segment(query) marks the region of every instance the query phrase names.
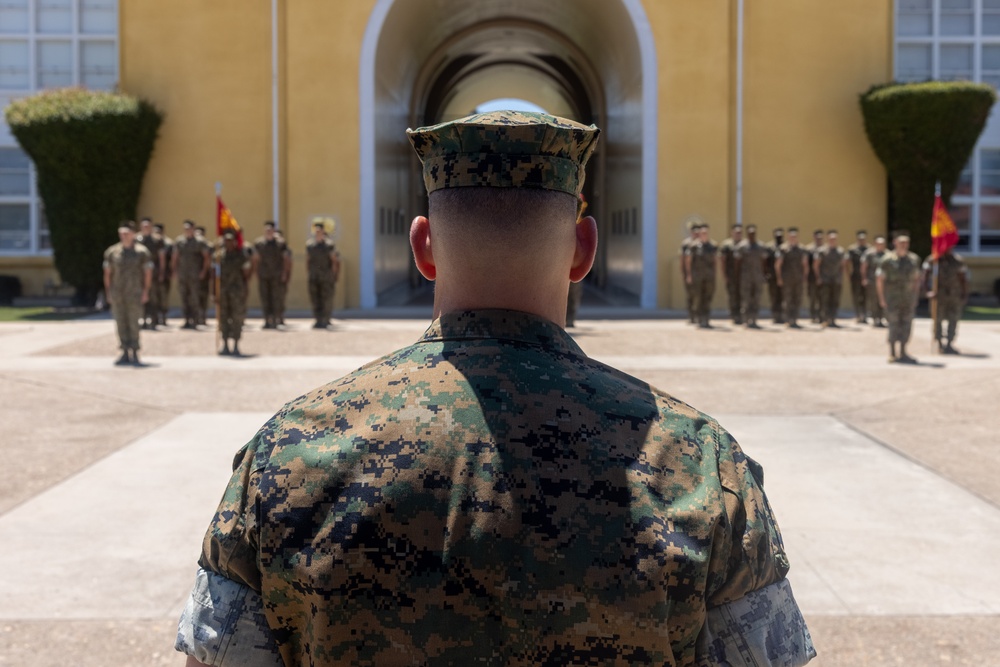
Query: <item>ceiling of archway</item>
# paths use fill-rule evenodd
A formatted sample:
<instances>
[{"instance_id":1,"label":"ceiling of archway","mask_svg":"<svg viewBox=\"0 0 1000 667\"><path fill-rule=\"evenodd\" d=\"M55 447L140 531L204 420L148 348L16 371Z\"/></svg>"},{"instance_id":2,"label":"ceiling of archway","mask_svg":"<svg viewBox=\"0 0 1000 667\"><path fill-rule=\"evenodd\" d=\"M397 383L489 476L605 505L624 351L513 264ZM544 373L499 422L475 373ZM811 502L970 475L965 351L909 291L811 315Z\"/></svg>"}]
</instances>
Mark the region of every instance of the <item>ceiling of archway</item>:
<instances>
[{"instance_id":1,"label":"ceiling of archway","mask_svg":"<svg viewBox=\"0 0 1000 667\"><path fill-rule=\"evenodd\" d=\"M614 91L631 88L641 76L640 58L631 19L621 0L476 0L397 0L388 12L380 37L376 67L379 86L399 102L410 107L415 121L425 123L468 113L477 104L496 97L520 97L558 114L575 116L587 123L598 119L604 99L617 97Z\"/></svg>"}]
</instances>

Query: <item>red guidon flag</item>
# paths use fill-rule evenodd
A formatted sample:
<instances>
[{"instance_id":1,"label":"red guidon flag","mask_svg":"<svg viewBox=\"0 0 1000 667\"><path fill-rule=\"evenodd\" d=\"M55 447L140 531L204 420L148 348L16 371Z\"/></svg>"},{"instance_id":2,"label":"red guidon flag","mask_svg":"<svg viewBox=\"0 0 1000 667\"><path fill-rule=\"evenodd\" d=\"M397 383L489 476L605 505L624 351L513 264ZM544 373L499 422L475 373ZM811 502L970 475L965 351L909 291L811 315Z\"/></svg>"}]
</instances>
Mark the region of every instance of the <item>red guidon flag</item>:
<instances>
[{"instance_id":1,"label":"red guidon flag","mask_svg":"<svg viewBox=\"0 0 1000 667\"><path fill-rule=\"evenodd\" d=\"M935 199L931 229L932 245L932 254L935 260L957 244L959 239L958 231L945 206L940 195L936 195Z\"/></svg>"},{"instance_id":2,"label":"red guidon flag","mask_svg":"<svg viewBox=\"0 0 1000 667\"><path fill-rule=\"evenodd\" d=\"M238 247L243 248L243 238L242 231L236 219L222 201L221 196L217 195L217 236L222 237L225 232L229 231L235 233Z\"/></svg>"}]
</instances>

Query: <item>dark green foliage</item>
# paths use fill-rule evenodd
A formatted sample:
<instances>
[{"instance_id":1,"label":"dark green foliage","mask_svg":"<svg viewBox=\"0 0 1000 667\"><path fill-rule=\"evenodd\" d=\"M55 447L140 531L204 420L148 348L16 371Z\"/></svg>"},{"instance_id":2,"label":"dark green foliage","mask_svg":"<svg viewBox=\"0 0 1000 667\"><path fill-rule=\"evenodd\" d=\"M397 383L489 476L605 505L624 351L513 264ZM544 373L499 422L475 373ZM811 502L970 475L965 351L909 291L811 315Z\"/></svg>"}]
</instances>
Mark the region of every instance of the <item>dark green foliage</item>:
<instances>
[{"instance_id":1,"label":"dark green foliage","mask_svg":"<svg viewBox=\"0 0 1000 667\"><path fill-rule=\"evenodd\" d=\"M92 303L102 286L102 252L117 240L117 226L123 220L134 219L142 182L163 116L149 103L124 94L71 88L48 91L13 102L4 111L14 136L37 167L39 192L45 208L56 267L63 281L74 286L80 303Z\"/></svg>"},{"instance_id":2,"label":"dark green foliage","mask_svg":"<svg viewBox=\"0 0 1000 667\"><path fill-rule=\"evenodd\" d=\"M930 230L936 180L941 182L943 200L948 204L963 168L985 124L997 95L991 85L966 82L928 82L907 84L885 84L872 87L860 99L867 137L885 168L892 183L893 208L895 212L894 229L907 229L911 235L911 249L922 257L930 253Z\"/></svg>"}]
</instances>

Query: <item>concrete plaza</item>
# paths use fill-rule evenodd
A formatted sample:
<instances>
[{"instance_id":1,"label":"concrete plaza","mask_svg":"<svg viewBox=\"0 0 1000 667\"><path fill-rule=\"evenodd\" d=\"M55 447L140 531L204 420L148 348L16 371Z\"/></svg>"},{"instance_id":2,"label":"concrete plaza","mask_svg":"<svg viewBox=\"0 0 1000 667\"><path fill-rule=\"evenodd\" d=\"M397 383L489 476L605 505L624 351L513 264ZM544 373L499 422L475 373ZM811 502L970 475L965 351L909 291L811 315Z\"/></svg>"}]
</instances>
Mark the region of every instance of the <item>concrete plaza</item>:
<instances>
[{"instance_id":1,"label":"concrete plaza","mask_svg":"<svg viewBox=\"0 0 1000 667\"><path fill-rule=\"evenodd\" d=\"M962 322L956 344L962 356L931 354L928 320L917 320L910 352L921 361L914 365L886 364L885 331L843 320L841 329L792 331L771 325L752 332L718 320L713 330L697 330L679 319L619 319L622 313L590 309L571 332L588 354L621 368L719 418L766 471L765 487L778 517L792 563L790 578L820 653L819 667L910 665L1000 665L1000 481L1000 322ZM202 535L228 478L233 454L282 403L419 337L428 320L418 315L399 319L337 319L332 331L312 331L307 320L293 320L286 331L261 331L261 320L250 319L239 359L215 356L215 332L168 329L142 333L144 368L115 367L114 323L106 317L66 322L0 324L0 449L10 469L0 489L0 665L181 665L184 658L172 651L175 623L191 582Z\"/></svg>"}]
</instances>

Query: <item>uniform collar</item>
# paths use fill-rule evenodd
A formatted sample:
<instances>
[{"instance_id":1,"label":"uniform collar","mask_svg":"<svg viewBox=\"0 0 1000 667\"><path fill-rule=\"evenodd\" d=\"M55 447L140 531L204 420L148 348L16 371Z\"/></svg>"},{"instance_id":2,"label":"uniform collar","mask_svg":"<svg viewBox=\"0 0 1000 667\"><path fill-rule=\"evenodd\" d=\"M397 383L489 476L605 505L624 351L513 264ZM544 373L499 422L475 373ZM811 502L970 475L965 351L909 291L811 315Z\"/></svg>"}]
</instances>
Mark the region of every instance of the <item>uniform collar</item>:
<instances>
[{"instance_id":1,"label":"uniform collar","mask_svg":"<svg viewBox=\"0 0 1000 667\"><path fill-rule=\"evenodd\" d=\"M432 322L418 342L428 342L466 340L502 340L540 346L557 352L585 357L586 355L565 330L554 323L538 316L518 311L498 310L479 310L445 314Z\"/></svg>"}]
</instances>

